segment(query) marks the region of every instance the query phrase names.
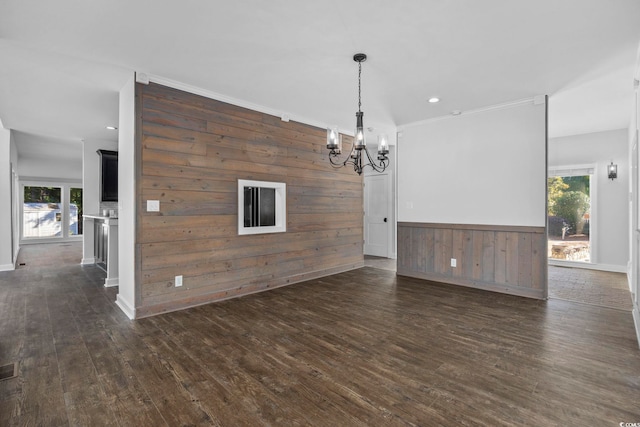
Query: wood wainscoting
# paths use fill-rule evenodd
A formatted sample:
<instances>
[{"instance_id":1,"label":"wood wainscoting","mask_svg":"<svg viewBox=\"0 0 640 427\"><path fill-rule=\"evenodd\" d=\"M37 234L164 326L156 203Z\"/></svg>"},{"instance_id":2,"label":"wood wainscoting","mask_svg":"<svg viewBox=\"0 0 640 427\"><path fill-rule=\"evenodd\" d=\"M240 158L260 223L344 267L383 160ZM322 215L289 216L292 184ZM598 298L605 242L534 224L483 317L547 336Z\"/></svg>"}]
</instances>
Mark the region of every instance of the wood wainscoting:
<instances>
[{"instance_id":1,"label":"wood wainscoting","mask_svg":"<svg viewBox=\"0 0 640 427\"><path fill-rule=\"evenodd\" d=\"M400 275L465 286L521 296L542 299L547 299L547 244L545 227L473 225L430 223L399 222L398 227L398 249L397 272ZM456 267L451 267L452 259L456 259Z\"/></svg>"},{"instance_id":2,"label":"wood wainscoting","mask_svg":"<svg viewBox=\"0 0 640 427\"><path fill-rule=\"evenodd\" d=\"M243 108L194 94L152 83L148 85L136 84L137 132L137 205L136 316L142 317L251 293L348 270L363 266L363 179L348 168L335 169L329 164L326 147L326 130ZM238 179L283 182L287 187L287 230L283 233L247 235L238 236ZM146 212L146 200L160 200L160 212ZM175 287L174 276L183 275L183 287Z\"/></svg>"}]
</instances>

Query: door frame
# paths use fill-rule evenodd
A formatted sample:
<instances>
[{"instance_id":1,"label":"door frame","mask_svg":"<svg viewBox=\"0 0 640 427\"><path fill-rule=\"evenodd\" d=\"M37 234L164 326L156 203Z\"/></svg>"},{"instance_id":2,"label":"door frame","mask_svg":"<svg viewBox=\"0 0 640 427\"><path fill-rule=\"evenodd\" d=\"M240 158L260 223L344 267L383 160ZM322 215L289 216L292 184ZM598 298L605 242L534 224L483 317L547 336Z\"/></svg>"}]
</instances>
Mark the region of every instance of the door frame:
<instances>
[{"instance_id":1,"label":"door frame","mask_svg":"<svg viewBox=\"0 0 640 427\"><path fill-rule=\"evenodd\" d=\"M387 175L389 180L387 188L389 204L388 210L389 226L387 230L387 258L396 260L397 256L397 187L397 145L390 145L388 156L390 160L389 165L383 174ZM364 210L366 203L364 199L366 193L363 186L363 240L366 229ZM365 179L369 176L381 175L380 174L367 168L363 174ZM363 254L365 254L364 247L363 241Z\"/></svg>"},{"instance_id":2,"label":"door frame","mask_svg":"<svg viewBox=\"0 0 640 427\"><path fill-rule=\"evenodd\" d=\"M386 229L387 233L386 240L386 258L392 258L392 246L393 248L392 240L393 236L392 229L394 225L393 217L392 213L394 204L392 197L391 184L392 186L392 177L390 172L383 172L385 173L368 174L364 176L363 186L366 189L368 179L382 177L386 180L387 196L387 200L389 203L386 208L386 212L385 216L388 220L387 221L388 225ZM365 211L363 220L364 226L363 235L364 239L363 254L368 255L366 250L367 244L368 232L369 228L367 223L369 216ZM366 198L367 191L365 190L364 192L364 198ZM367 205L365 200L363 205Z\"/></svg>"}]
</instances>

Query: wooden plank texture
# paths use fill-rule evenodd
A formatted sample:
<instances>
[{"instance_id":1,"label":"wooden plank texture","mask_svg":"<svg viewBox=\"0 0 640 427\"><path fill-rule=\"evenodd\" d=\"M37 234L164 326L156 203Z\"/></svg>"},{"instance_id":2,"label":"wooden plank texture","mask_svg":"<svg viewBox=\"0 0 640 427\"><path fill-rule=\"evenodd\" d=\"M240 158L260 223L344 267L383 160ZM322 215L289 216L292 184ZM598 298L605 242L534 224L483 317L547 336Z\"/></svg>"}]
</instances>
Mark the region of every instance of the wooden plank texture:
<instances>
[{"instance_id":1,"label":"wooden plank texture","mask_svg":"<svg viewBox=\"0 0 640 427\"><path fill-rule=\"evenodd\" d=\"M452 426L531 427L632 425L640 420L639 391L640 354L631 309L623 310L553 298L540 301L398 276L394 272L368 267L244 297L132 321L114 304L116 289L102 286L104 275L98 268L80 265L82 242L23 245L19 255L20 267L0 275L0 356L18 364L18 376L0 382L0 426ZM627 284L624 274L588 270L590 274L574 276L573 280ZM572 280L570 269L563 269L559 280ZM603 284L603 292L614 290Z\"/></svg>"},{"instance_id":2,"label":"wooden plank texture","mask_svg":"<svg viewBox=\"0 0 640 427\"><path fill-rule=\"evenodd\" d=\"M398 274L440 281L536 298L547 298L546 251L546 235L540 227L506 226L497 226L493 229L487 225L456 225L452 224L416 223L398 224ZM450 258L456 258L457 267L450 267Z\"/></svg>"},{"instance_id":3,"label":"wooden plank texture","mask_svg":"<svg viewBox=\"0 0 640 427\"><path fill-rule=\"evenodd\" d=\"M294 122L284 122L268 115L155 84L137 85L138 129L137 142L139 180L137 184L138 197L137 238L136 242L138 291L135 310L142 315L174 310L232 296L239 296L313 277L361 266L363 262L363 203L362 178L347 168L335 170L328 164L325 143L325 130ZM249 236L237 236L237 179L283 182L287 184L287 233ZM160 212L145 212L145 200L160 200ZM183 287L175 288L174 277L183 275Z\"/></svg>"}]
</instances>

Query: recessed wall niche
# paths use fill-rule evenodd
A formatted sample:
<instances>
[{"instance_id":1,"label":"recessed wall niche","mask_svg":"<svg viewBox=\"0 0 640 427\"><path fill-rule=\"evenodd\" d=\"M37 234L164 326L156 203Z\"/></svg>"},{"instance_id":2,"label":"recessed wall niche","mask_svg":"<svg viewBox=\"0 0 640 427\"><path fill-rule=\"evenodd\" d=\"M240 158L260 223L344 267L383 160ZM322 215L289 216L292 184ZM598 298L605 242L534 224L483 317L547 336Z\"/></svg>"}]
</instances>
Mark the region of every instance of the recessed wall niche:
<instances>
[{"instance_id":1,"label":"recessed wall niche","mask_svg":"<svg viewBox=\"0 0 640 427\"><path fill-rule=\"evenodd\" d=\"M238 234L242 235L286 232L286 183L246 180L238 179Z\"/></svg>"}]
</instances>

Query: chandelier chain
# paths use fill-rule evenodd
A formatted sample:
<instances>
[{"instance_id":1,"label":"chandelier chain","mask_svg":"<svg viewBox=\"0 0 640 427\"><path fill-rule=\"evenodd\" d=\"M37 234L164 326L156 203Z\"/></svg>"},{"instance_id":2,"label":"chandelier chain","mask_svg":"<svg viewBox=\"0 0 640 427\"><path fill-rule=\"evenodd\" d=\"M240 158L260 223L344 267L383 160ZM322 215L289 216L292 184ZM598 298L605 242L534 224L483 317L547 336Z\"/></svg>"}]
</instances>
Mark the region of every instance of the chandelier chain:
<instances>
[{"instance_id":1,"label":"chandelier chain","mask_svg":"<svg viewBox=\"0 0 640 427\"><path fill-rule=\"evenodd\" d=\"M361 71L362 63L360 60L358 63L359 68L358 79L358 110L360 113L361 109Z\"/></svg>"}]
</instances>

